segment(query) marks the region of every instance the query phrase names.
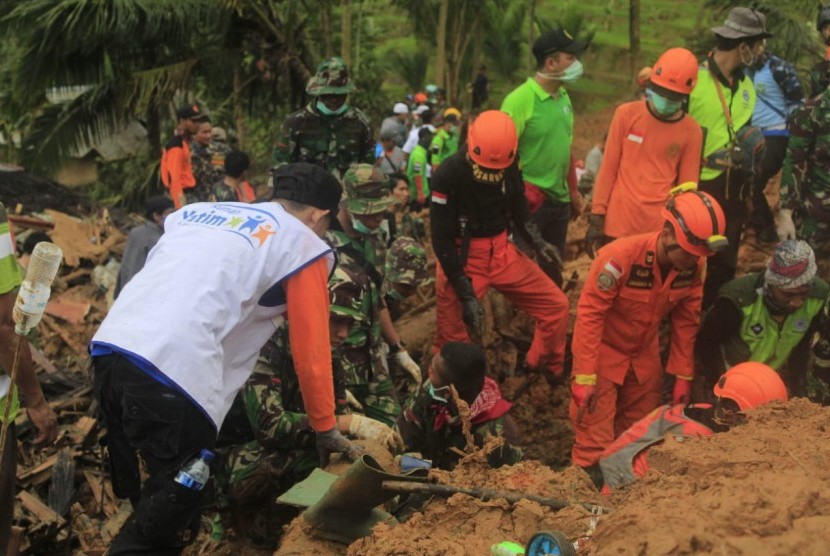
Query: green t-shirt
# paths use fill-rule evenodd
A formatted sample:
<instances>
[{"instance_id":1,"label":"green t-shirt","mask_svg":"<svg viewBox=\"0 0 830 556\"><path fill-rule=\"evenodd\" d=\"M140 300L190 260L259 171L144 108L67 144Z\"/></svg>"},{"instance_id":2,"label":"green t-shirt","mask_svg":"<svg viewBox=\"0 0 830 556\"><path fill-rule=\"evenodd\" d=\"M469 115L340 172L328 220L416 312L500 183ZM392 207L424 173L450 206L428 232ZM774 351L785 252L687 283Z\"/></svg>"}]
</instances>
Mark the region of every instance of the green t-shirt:
<instances>
[{"instance_id":1,"label":"green t-shirt","mask_svg":"<svg viewBox=\"0 0 830 556\"><path fill-rule=\"evenodd\" d=\"M10 229L6 214L5 208L0 203L0 295L7 294L11 292L21 284L22 280L22 272L20 267L17 262L13 243L11 239ZM9 419L13 421L17 414L19 407L16 388L12 388L12 406ZM2 421L5 410L5 397L0 398L0 423ZM10 369L3 369L4 372L10 372Z\"/></svg>"},{"instance_id":2,"label":"green t-shirt","mask_svg":"<svg viewBox=\"0 0 830 556\"><path fill-rule=\"evenodd\" d=\"M428 198L430 193L428 175L428 151L418 143L412 151L409 158L407 166L407 175L409 182L410 195L413 200L417 198L417 194L415 180L415 176L421 176L422 180L424 197Z\"/></svg>"},{"instance_id":3,"label":"green t-shirt","mask_svg":"<svg viewBox=\"0 0 830 556\"><path fill-rule=\"evenodd\" d=\"M519 155L524 180L529 182L543 190L553 200L563 203L571 202L567 180L569 170L573 137L573 109L567 91L561 86L556 97L551 96L531 76L526 82L511 92L503 101L501 110L510 115L516 126L519 139Z\"/></svg>"}]
</instances>

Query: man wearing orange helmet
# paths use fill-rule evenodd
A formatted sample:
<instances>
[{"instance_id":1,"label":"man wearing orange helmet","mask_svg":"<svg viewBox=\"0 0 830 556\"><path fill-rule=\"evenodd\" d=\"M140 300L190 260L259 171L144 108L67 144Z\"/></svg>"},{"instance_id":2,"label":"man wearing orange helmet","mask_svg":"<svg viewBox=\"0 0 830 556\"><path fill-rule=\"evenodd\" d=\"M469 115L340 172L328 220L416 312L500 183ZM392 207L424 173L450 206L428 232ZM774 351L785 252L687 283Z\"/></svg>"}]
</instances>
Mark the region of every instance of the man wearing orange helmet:
<instances>
[{"instance_id":1,"label":"man wearing orange helmet","mask_svg":"<svg viewBox=\"0 0 830 556\"><path fill-rule=\"evenodd\" d=\"M671 327L671 348L665 372L676 377L673 395L674 404L688 401L693 373L693 348L699 325L705 257L723 248L726 241L722 234L726 224L722 209L710 195L696 191L693 184L684 184L675 190L662 212L664 223L659 231L615 240L601 249L593 263L578 303L572 345L573 359L570 416L576 435L572 455L573 463L588 468L594 466L605 448L622 432L659 405L664 373L660 357L658 333L662 319L668 315Z\"/></svg>"},{"instance_id":2,"label":"man wearing orange helmet","mask_svg":"<svg viewBox=\"0 0 830 556\"><path fill-rule=\"evenodd\" d=\"M648 470L648 452L651 447L660 443L669 435L684 438L704 437L728 430L735 425L741 424L745 419L743 412L774 401L787 401L788 397L785 385L774 369L762 363L746 362L734 367L721 377L714 386L715 404L665 405L656 409L623 433L603 452L599 465L605 493L622 487L644 476ZM600 480L600 473L594 473L591 479Z\"/></svg>"},{"instance_id":3,"label":"man wearing orange helmet","mask_svg":"<svg viewBox=\"0 0 830 556\"><path fill-rule=\"evenodd\" d=\"M662 54L653 68L646 90L646 99L624 104L617 108L611 123L605 147L604 159L596 180L589 226L586 236L586 248L590 256L594 256L596 249L608 240L658 230L662 224L661 212L671 188L681 183L698 181L703 137L701 127L691 118L686 115L684 106L697 81L698 63L694 55L684 48L672 48Z\"/></svg>"},{"instance_id":4,"label":"man wearing orange helmet","mask_svg":"<svg viewBox=\"0 0 830 556\"><path fill-rule=\"evenodd\" d=\"M533 248L538 260L547 264L555 264L556 249L543 240L538 229L528 222L528 212L521 173L517 163L518 140L515 125L508 115L499 111L485 111L470 126L466 144L441 164L430 182L432 244L439 263L436 268L437 326L434 348L436 353L448 341L481 341L484 334L484 313L479 301L491 286L501 292L520 309L530 314L537 322L534 338L527 356L528 367L546 370L558 375L563 372L566 335L568 324L568 302L566 296L531 259L518 250L508 238L509 231Z\"/></svg>"}]
</instances>

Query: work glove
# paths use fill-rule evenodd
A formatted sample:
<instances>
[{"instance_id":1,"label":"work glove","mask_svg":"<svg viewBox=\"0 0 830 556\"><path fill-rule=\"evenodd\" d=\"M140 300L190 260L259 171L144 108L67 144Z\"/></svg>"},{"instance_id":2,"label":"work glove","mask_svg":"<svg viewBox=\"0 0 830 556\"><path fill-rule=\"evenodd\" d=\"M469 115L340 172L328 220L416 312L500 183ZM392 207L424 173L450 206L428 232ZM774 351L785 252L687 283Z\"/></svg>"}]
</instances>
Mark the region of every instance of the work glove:
<instances>
[{"instance_id":1,"label":"work glove","mask_svg":"<svg viewBox=\"0 0 830 556\"><path fill-rule=\"evenodd\" d=\"M474 343L481 343L484 336L484 324L485 320L483 308L477 298L469 278L463 275L454 285L455 291L458 296L462 306L462 319L467 328L468 334Z\"/></svg>"},{"instance_id":2,"label":"work glove","mask_svg":"<svg viewBox=\"0 0 830 556\"><path fill-rule=\"evenodd\" d=\"M779 221L777 227L777 233L780 241L791 239L796 239L796 231L794 222L792 216L792 209L781 209L779 212Z\"/></svg>"},{"instance_id":3,"label":"work glove","mask_svg":"<svg viewBox=\"0 0 830 556\"><path fill-rule=\"evenodd\" d=\"M578 374L573 376L573 381L571 387L572 398L577 408L577 423L580 422L583 414L586 409L590 412L593 411L596 399L596 382L597 378L595 374L587 375L580 375Z\"/></svg>"},{"instance_id":4,"label":"work glove","mask_svg":"<svg viewBox=\"0 0 830 556\"><path fill-rule=\"evenodd\" d=\"M358 411L363 411L363 405L359 402L351 391L347 389L346 391L346 400L349 406Z\"/></svg>"},{"instance_id":5,"label":"work glove","mask_svg":"<svg viewBox=\"0 0 830 556\"><path fill-rule=\"evenodd\" d=\"M673 390L672 401L676 405L689 405L691 394L692 376L687 377L678 375L675 378L675 382Z\"/></svg>"},{"instance_id":6,"label":"work glove","mask_svg":"<svg viewBox=\"0 0 830 556\"><path fill-rule=\"evenodd\" d=\"M336 427L327 431L321 432L316 432L316 445L320 461L320 466L325 467L329 464L331 453L343 453L351 460L357 460L364 452L363 448L353 444L340 433Z\"/></svg>"},{"instance_id":7,"label":"work glove","mask_svg":"<svg viewBox=\"0 0 830 556\"><path fill-rule=\"evenodd\" d=\"M378 421L362 415L353 413L349 427L349 434L359 439L366 440L373 440L379 442L385 446L390 452L395 453L401 451L405 448L404 443L400 435L390 427Z\"/></svg>"},{"instance_id":8,"label":"work glove","mask_svg":"<svg viewBox=\"0 0 830 556\"><path fill-rule=\"evenodd\" d=\"M561 256L557 247L545 240L541 233L541 230L534 223L529 223L525 226L532 242L533 250L540 268L561 288L563 282L562 273L564 267Z\"/></svg>"},{"instance_id":9,"label":"work glove","mask_svg":"<svg viewBox=\"0 0 830 556\"><path fill-rule=\"evenodd\" d=\"M605 236L604 231L605 215L597 214L590 214L588 218L588 227L585 238L585 248L587 253L591 259L595 258L596 253L603 244Z\"/></svg>"},{"instance_id":10,"label":"work glove","mask_svg":"<svg viewBox=\"0 0 830 556\"><path fill-rule=\"evenodd\" d=\"M392 358L395 364L404 370L413 380L414 384L419 384L423 381L422 372L418 365L411 357L405 349L401 349L401 350L393 354Z\"/></svg>"}]
</instances>

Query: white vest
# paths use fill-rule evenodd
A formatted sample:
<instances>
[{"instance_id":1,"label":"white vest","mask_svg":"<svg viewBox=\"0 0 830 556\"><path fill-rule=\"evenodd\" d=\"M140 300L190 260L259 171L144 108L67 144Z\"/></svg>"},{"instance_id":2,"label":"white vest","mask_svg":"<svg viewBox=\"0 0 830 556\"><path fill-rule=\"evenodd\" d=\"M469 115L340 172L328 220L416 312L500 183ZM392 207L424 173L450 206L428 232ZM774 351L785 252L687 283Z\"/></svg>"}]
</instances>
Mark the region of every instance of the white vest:
<instances>
[{"instance_id":1,"label":"white vest","mask_svg":"<svg viewBox=\"0 0 830 556\"><path fill-rule=\"evenodd\" d=\"M147 361L176 384L212 419L218 429L231 406L234 397L251 373L260 350L282 321L286 301L282 281L322 256L327 256L330 270L335 261L331 248L310 229L275 203L247 204L235 203L200 203L188 205L166 217L164 234L150 253L143 269L125 286L92 341L111 346Z\"/></svg>"}]
</instances>

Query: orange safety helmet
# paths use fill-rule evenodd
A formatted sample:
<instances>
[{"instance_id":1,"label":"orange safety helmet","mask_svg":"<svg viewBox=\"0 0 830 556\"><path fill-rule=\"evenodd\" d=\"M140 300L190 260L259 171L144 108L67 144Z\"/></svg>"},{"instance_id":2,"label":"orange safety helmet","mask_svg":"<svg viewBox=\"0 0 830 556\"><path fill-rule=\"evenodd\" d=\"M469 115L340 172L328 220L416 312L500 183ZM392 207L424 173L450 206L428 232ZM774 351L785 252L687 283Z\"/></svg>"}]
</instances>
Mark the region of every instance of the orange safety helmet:
<instances>
[{"instance_id":1,"label":"orange safety helmet","mask_svg":"<svg viewBox=\"0 0 830 556\"><path fill-rule=\"evenodd\" d=\"M662 54L653 67L649 78L651 83L663 89L684 95L689 95L696 84L699 67L699 63L692 52L684 48L671 48Z\"/></svg>"},{"instance_id":2,"label":"orange safety helmet","mask_svg":"<svg viewBox=\"0 0 830 556\"><path fill-rule=\"evenodd\" d=\"M504 112L496 110L489 110L480 114L469 127L467 142L468 151L471 158L476 164L488 169L504 169L511 165L516 157L518 145L518 137L514 122L509 115Z\"/></svg>"},{"instance_id":3,"label":"orange safety helmet","mask_svg":"<svg viewBox=\"0 0 830 556\"><path fill-rule=\"evenodd\" d=\"M741 410L745 411L776 400L787 401L788 397L786 386L777 372L771 367L763 363L750 361L738 364L722 375L714 387L714 394L720 398L727 398L736 402Z\"/></svg>"},{"instance_id":4,"label":"orange safety helmet","mask_svg":"<svg viewBox=\"0 0 830 556\"><path fill-rule=\"evenodd\" d=\"M714 255L728 246L728 240L724 235L726 220L722 209L715 199L707 193L697 191L695 183L687 182L671 190L671 197L662 211L663 218L672 224L677 242L684 251L701 257Z\"/></svg>"},{"instance_id":5,"label":"orange safety helmet","mask_svg":"<svg viewBox=\"0 0 830 556\"><path fill-rule=\"evenodd\" d=\"M413 100L415 104L425 104L428 100L428 98L426 94L422 92L420 92L415 94Z\"/></svg>"}]
</instances>

